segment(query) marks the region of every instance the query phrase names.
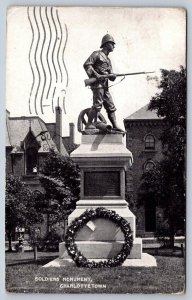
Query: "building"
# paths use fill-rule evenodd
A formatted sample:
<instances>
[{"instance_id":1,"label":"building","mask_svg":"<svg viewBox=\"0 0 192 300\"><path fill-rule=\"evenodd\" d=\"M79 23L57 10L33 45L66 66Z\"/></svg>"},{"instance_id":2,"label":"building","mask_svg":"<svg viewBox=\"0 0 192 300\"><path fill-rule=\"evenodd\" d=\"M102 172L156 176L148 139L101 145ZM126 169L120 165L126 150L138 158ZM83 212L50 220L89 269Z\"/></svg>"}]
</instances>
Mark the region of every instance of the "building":
<instances>
[{"instance_id":1,"label":"building","mask_svg":"<svg viewBox=\"0 0 192 300\"><path fill-rule=\"evenodd\" d=\"M40 183L38 176L38 174L41 169L41 165L46 158L51 148L53 148L61 154L69 157L68 149L73 149L78 146L74 142L74 124L70 123L69 127L70 135L69 137L62 137L62 111L60 107L55 108L56 119L55 123L45 123L39 116L31 116L11 117L9 111L6 111L6 174L13 174L16 176L20 176L23 182L30 186L33 191L43 192L43 188ZM45 223L38 226L41 231L41 235L45 235L48 228L47 219L44 215ZM17 239L17 233L14 238Z\"/></svg>"},{"instance_id":2,"label":"building","mask_svg":"<svg viewBox=\"0 0 192 300\"><path fill-rule=\"evenodd\" d=\"M62 137L62 111L60 107L56 107L56 123L45 123L42 119L37 116L10 117L10 112L6 111L6 174L12 173L17 176L21 176L24 182L30 185L33 190L37 189L41 190L37 175L46 156L51 148L53 148L64 156L69 156L67 149L75 147L74 138L74 124L70 122L70 137Z\"/></svg>"},{"instance_id":3,"label":"building","mask_svg":"<svg viewBox=\"0 0 192 300\"><path fill-rule=\"evenodd\" d=\"M126 139L126 145L128 149L132 152L133 156L133 164L131 170L128 171L127 176L127 190L130 195L132 195L133 201L134 203L138 203L138 194L141 183L141 178L144 171L154 166L156 162L161 160L163 156L162 153L162 144L160 140L162 132L165 127L165 122L162 118L158 117L154 111L147 111L148 105L146 105L134 113L124 119L125 128L127 132ZM157 228L163 220L162 210L156 206L153 198L146 201L142 206L136 208L134 212L136 216L137 234L142 237L153 236Z\"/></svg>"}]
</instances>

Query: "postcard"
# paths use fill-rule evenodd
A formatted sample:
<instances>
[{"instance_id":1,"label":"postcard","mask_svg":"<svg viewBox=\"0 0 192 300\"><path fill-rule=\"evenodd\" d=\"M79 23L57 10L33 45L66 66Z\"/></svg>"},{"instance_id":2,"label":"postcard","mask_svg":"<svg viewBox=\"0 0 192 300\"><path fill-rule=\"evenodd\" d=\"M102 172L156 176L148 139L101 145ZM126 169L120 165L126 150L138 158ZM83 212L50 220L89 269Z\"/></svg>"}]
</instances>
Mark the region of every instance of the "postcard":
<instances>
[{"instance_id":1,"label":"postcard","mask_svg":"<svg viewBox=\"0 0 192 300\"><path fill-rule=\"evenodd\" d=\"M6 176L5 223L6 290L11 293L43 293L142 294L185 294L185 240L186 174L185 165L186 131L186 10L182 8L140 7L96 7L12 6L7 9L6 84Z\"/></svg>"}]
</instances>

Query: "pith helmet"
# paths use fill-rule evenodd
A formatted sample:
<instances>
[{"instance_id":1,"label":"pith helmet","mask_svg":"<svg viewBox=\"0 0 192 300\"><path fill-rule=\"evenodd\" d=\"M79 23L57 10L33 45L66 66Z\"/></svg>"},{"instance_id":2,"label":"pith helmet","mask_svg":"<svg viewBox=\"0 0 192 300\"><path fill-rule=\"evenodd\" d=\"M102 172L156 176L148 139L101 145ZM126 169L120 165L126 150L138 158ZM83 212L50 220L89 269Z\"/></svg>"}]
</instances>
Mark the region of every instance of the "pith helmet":
<instances>
[{"instance_id":1,"label":"pith helmet","mask_svg":"<svg viewBox=\"0 0 192 300\"><path fill-rule=\"evenodd\" d=\"M105 43L109 42L113 42L115 45L115 42L112 36L108 34L104 35L102 39L100 48L102 48Z\"/></svg>"}]
</instances>

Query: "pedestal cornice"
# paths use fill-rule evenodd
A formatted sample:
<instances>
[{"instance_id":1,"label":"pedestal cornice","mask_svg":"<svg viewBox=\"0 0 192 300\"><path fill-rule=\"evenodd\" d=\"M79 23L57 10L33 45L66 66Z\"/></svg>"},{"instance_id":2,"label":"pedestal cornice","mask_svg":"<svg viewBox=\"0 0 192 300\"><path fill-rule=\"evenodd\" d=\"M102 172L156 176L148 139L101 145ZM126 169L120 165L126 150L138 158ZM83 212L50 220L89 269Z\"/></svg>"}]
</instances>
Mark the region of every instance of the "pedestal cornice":
<instances>
[{"instance_id":1,"label":"pedestal cornice","mask_svg":"<svg viewBox=\"0 0 192 300\"><path fill-rule=\"evenodd\" d=\"M98 160L105 165L109 164L123 166L127 165L131 166L133 161L132 153L126 148L122 141L123 137L122 134L108 134L104 135L82 135L82 142L80 146L76 150L71 153L71 157L76 163L82 164L89 165L87 164L97 165Z\"/></svg>"}]
</instances>

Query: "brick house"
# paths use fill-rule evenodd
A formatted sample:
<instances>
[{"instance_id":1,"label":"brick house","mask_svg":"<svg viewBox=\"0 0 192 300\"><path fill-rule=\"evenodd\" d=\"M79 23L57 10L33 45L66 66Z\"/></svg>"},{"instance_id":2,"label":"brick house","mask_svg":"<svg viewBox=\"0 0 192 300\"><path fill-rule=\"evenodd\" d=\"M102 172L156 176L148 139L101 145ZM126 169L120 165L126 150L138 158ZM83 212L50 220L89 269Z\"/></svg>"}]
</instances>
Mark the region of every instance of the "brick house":
<instances>
[{"instance_id":1,"label":"brick house","mask_svg":"<svg viewBox=\"0 0 192 300\"><path fill-rule=\"evenodd\" d=\"M154 111L147 111L148 105L146 105L134 113L124 119L125 128L127 132L126 137L126 145L128 149L132 152L133 156L133 164L132 169L128 171L127 176L127 187L128 193L132 194L133 200L136 204L138 200L138 193L141 183L141 177L144 171L148 169L153 167L156 162L161 160L163 156L162 153L162 144L160 140L162 132L166 125L164 120L158 116ZM143 206L141 206L135 210L136 217L137 233L140 236L153 236L157 228L163 221L163 214L161 209L155 205L154 198L147 200Z\"/></svg>"},{"instance_id":2,"label":"brick house","mask_svg":"<svg viewBox=\"0 0 192 300\"><path fill-rule=\"evenodd\" d=\"M33 191L38 191L43 193L43 188L40 183L38 176L39 171L43 162L48 154L50 149L53 148L64 156L69 156L68 150L78 147L74 142L74 123L69 124L70 137L62 137L62 111L60 107L55 108L56 119L55 123L45 123L39 116L31 116L11 117L9 111L6 111L6 174L13 174L21 177L22 181L29 185ZM41 235L45 235L48 227L45 216L45 220L44 224L40 225ZM15 240L17 237L16 233Z\"/></svg>"}]
</instances>

